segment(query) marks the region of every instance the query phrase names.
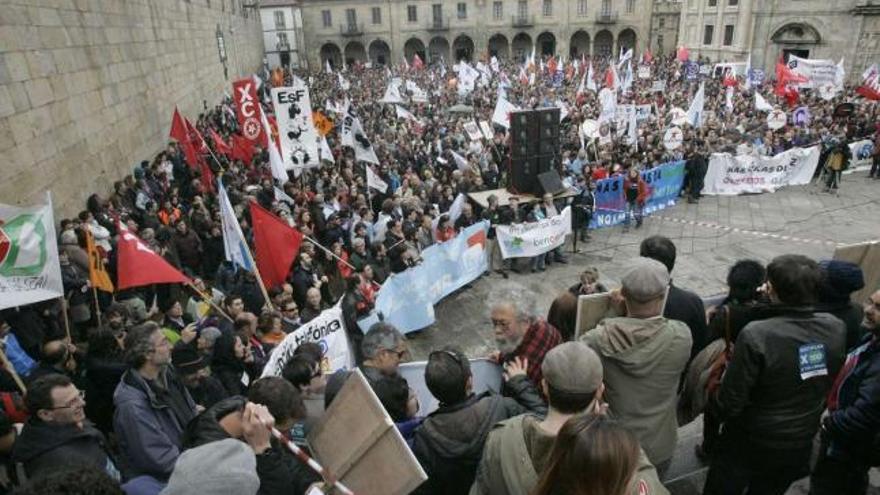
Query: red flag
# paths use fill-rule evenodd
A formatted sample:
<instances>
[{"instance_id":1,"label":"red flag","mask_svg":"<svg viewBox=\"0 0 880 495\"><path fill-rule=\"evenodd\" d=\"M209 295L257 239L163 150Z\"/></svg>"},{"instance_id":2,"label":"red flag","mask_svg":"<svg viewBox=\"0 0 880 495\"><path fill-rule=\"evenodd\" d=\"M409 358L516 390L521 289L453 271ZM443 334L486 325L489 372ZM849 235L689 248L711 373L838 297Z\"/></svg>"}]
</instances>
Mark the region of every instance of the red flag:
<instances>
[{"instance_id":1,"label":"red flag","mask_svg":"<svg viewBox=\"0 0 880 495\"><path fill-rule=\"evenodd\" d=\"M548 71L550 75L555 75L557 69L558 63L555 57L556 56L551 56L547 63L547 65Z\"/></svg>"},{"instance_id":2,"label":"red flag","mask_svg":"<svg viewBox=\"0 0 880 495\"><path fill-rule=\"evenodd\" d=\"M117 246L118 265L117 270L117 290L156 284L173 283L189 283L190 279L153 251L141 240L127 229L122 223L118 221L119 238Z\"/></svg>"},{"instance_id":3,"label":"red flag","mask_svg":"<svg viewBox=\"0 0 880 495\"><path fill-rule=\"evenodd\" d=\"M291 227L284 221L270 213L252 200L250 207L257 267L264 282L268 287L275 287L283 284L299 251L303 238L302 233Z\"/></svg>"},{"instance_id":4,"label":"red flag","mask_svg":"<svg viewBox=\"0 0 880 495\"><path fill-rule=\"evenodd\" d=\"M244 137L261 146L265 146L267 142L267 138L261 124L261 115L262 109L257 96L256 81L251 77L250 77L233 82L233 96L235 103L239 123L239 127Z\"/></svg>"},{"instance_id":5,"label":"red flag","mask_svg":"<svg viewBox=\"0 0 880 495\"><path fill-rule=\"evenodd\" d=\"M605 86L611 89L615 89L616 85L615 76L614 72L610 66L606 71L605 78Z\"/></svg>"},{"instance_id":6,"label":"red flag","mask_svg":"<svg viewBox=\"0 0 880 495\"><path fill-rule=\"evenodd\" d=\"M206 151L207 145L204 139L201 134L195 126L186 118L184 118L188 133L190 142L193 147L197 152L201 152Z\"/></svg>"},{"instance_id":7,"label":"red flag","mask_svg":"<svg viewBox=\"0 0 880 495\"><path fill-rule=\"evenodd\" d=\"M187 125L179 113L176 106L173 115L170 133L170 137L176 140L184 153L186 161L191 167L197 167L197 154L191 143Z\"/></svg>"},{"instance_id":8,"label":"red flag","mask_svg":"<svg viewBox=\"0 0 880 495\"><path fill-rule=\"evenodd\" d=\"M856 93L870 100L880 100L880 74L877 69L876 65L871 67L863 73L863 83L856 89Z\"/></svg>"},{"instance_id":9,"label":"red flag","mask_svg":"<svg viewBox=\"0 0 880 495\"><path fill-rule=\"evenodd\" d=\"M689 60L689 50L684 46L682 46L678 48L677 53L677 60L682 61L680 62L685 62Z\"/></svg>"},{"instance_id":10,"label":"red flag","mask_svg":"<svg viewBox=\"0 0 880 495\"><path fill-rule=\"evenodd\" d=\"M653 56L650 50L651 49L646 49L646 50L643 54L643 61L648 64L652 63L653 61Z\"/></svg>"},{"instance_id":11,"label":"red flag","mask_svg":"<svg viewBox=\"0 0 880 495\"><path fill-rule=\"evenodd\" d=\"M424 67L424 63L417 53L415 54L413 58L412 67L413 69L418 70L422 70Z\"/></svg>"},{"instance_id":12,"label":"red flag","mask_svg":"<svg viewBox=\"0 0 880 495\"><path fill-rule=\"evenodd\" d=\"M215 183L213 171L212 170L204 158L200 157L199 159L200 179L204 188L205 192L209 192L215 195L216 191L214 184Z\"/></svg>"},{"instance_id":13,"label":"red flag","mask_svg":"<svg viewBox=\"0 0 880 495\"><path fill-rule=\"evenodd\" d=\"M231 146L226 143L223 139L213 128L209 128L209 134L214 144L214 146L218 153L220 153L228 157L232 152Z\"/></svg>"},{"instance_id":14,"label":"red flag","mask_svg":"<svg viewBox=\"0 0 880 495\"><path fill-rule=\"evenodd\" d=\"M250 166L254 153L253 142L243 136L236 134L232 134L232 142L233 146L232 148L231 157L242 161L246 166Z\"/></svg>"},{"instance_id":15,"label":"red flag","mask_svg":"<svg viewBox=\"0 0 880 495\"><path fill-rule=\"evenodd\" d=\"M727 71L721 84L725 87L736 87L739 85L737 80L731 71Z\"/></svg>"}]
</instances>

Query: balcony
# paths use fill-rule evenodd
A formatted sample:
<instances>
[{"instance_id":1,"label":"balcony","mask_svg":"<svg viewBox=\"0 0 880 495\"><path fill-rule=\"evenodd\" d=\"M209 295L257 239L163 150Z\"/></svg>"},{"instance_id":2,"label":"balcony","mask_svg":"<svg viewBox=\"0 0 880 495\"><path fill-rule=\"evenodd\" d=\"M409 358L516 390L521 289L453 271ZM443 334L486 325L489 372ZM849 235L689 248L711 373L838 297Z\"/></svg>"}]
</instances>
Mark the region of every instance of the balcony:
<instances>
[{"instance_id":1,"label":"balcony","mask_svg":"<svg viewBox=\"0 0 880 495\"><path fill-rule=\"evenodd\" d=\"M534 16L524 15L516 15L512 17L512 27L517 28L521 28L534 26L535 22Z\"/></svg>"},{"instance_id":2,"label":"balcony","mask_svg":"<svg viewBox=\"0 0 880 495\"><path fill-rule=\"evenodd\" d=\"M276 45L276 51L281 52L286 52L290 51L290 46L289 42L285 41L283 42L277 42Z\"/></svg>"},{"instance_id":3,"label":"balcony","mask_svg":"<svg viewBox=\"0 0 880 495\"><path fill-rule=\"evenodd\" d=\"M344 24L340 26L340 34L344 37L352 37L359 36L363 35L363 24L351 23L353 24Z\"/></svg>"},{"instance_id":4,"label":"balcony","mask_svg":"<svg viewBox=\"0 0 880 495\"><path fill-rule=\"evenodd\" d=\"M450 22L448 16L446 19L440 18L436 18L429 20L427 28L428 31L448 31L450 28Z\"/></svg>"},{"instance_id":5,"label":"balcony","mask_svg":"<svg viewBox=\"0 0 880 495\"><path fill-rule=\"evenodd\" d=\"M596 13L596 24L615 24L618 20L618 12L614 11L602 11Z\"/></svg>"}]
</instances>

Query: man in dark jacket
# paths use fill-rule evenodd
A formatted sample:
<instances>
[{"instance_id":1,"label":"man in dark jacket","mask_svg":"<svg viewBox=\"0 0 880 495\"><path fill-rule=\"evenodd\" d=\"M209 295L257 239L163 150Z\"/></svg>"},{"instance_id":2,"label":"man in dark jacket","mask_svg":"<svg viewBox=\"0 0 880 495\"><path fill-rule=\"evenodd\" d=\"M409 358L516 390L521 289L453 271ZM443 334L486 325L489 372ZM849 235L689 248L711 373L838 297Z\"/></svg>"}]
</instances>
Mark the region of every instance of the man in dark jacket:
<instances>
[{"instance_id":1,"label":"man in dark jacket","mask_svg":"<svg viewBox=\"0 0 880 495\"><path fill-rule=\"evenodd\" d=\"M828 400L828 414L822 422L821 441L819 456L810 480L810 491L811 495L840 494L866 494L869 467L880 465L880 289L871 295L865 307L862 326L868 333L857 348L849 354L842 370L835 381Z\"/></svg>"},{"instance_id":2,"label":"man in dark jacket","mask_svg":"<svg viewBox=\"0 0 880 495\"><path fill-rule=\"evenodd\" d=\"M526 375L526 363L517 360L505 366L507 379L506 392L513 398L505 397L489 392L478 395L473 394L473 379L467 357L458 348L449 347L430 353L425 372L426 385L441 406L426 418L415 434L412 451L428 475L428 480L413 493L422 494L466 494L473 483L487 437L495 423L528 412L546 415L546 406L535 388Z\"/></svg>"},{"instance_id":3,"label":"man in dark jacket","mask_svg":"<svg viewBox=\"0 0 880 495\"><path fill-rule=\"evenodd\" d=\"M692 154L685 164L685 168L688 179L688 203L698 203L704 183L704 179L708 169L708 165L706 159L700 149L701 143L699 143L692 148Z\"/></svg>"},{"instance_id":4,"label":"man in dark jacket","mask_svg":"<svg viewBox=\"0 0 880 495\"><path fill-rule=\"evenodd\" d=\"M855 263L839 260L824 260L819 263L823 273L823 278L819 293L819 303L816 310L829 313L843 321L846 327L846 334L847 352L858 346L864 334L863 319L863 312L860 304L851 300L850 295L854 292L861 290L865 285L862 269Z\"/></svg>"},{"instance_id":5,"label":"man in dark jacket","mask_svg":"<svg viewBox=\"0 0 880 495\"><path fill-rule=\"evenodd\" d=\"M783 255L774 259L767 268L768 290L772 305L780 309L780 315L746 324L737 338L734 353L723 376L718 393L710 404L724 425L714 449L704 491L706 495L737 493L783 494L792 482L807 475L811 447L832 381L843 364L845 349L845 329L841 321L827 313L816 313L813 309L821 280L821 271L815 262L801 255Z\"/></svg>"},{"instance_id":6,"label":"man in dark jacket","mask_svg":"<svg viewBox=\"0 0 880 495\"><path fill-rule=\"evenodd\" d=\"M687 325L692 335L691 359L709 343L707 321L702 299L693 292L676 287L670 279L670 285L663 316L668 319L681 321ZM640 246L640 256L656 260L664 264L671 275L675 264L676 256L676 248L670 239L659 235L654 235L643 240Z\"/></svg>"},{"instance_id":7,"label":"man in dark jacket","mask_svg":"<svg viewBox=\"0 0 880 495\"><path fill-rule=\"evenodd\" d=\"M171 344L156 323L149 322L133 328L127 335L125 342L126 360L131 367L123 376L114 393L114 429L117 434L121 452L132 477L140 475L149 475L159 479L167 479L180 452L181 442L180 436L184 428L196 414L196 406L185 387L171 367Z\"/></svg>"},{"instance_id":8,"label":"man in dark jacket","mask_svg":"<svg viewBox=\"0 0 880 495\"><path fill-rule=\"evenodd\" d=\"M201 240L198 234L194 230L190 229L185 219L180 219L175 226L175 231L172 237L172 243L177 252L183 267L190 269L194 273L198 273L202 266L202 254L203 250Z\"/></svg>"},{"instance_id":9,"label":"man in dark jacket","mask_svg":"<svg viewBox=\"0 0 880 495\"><path fill-rule=\"evenodd\" d=\"M86 418L84 410L85 404L82 394L67 376L59 374L50 374L37 379L29 385L26 401L27 408L32 414L15 443L12 454L12 462L23 464L27 477L32 478L54 472L60 469L81 466L95 467L102 470L119 482L121 476L106 447L104 437Z\"/></svg>"}]
</instances>

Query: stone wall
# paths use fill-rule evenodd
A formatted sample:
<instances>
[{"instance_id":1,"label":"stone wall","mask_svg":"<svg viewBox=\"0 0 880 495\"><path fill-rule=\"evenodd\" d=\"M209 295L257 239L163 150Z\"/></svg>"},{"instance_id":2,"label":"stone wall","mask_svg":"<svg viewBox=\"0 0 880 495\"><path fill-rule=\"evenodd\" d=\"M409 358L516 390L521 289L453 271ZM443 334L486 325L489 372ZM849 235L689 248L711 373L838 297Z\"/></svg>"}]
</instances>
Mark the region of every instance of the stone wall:
<instances>
[{"instance_id":1,"label":"stone wall","mask_svg":"<svg viewBox=\"0 0 880 495\"><path fill-rule=\"evenodd\" d=\"M195 119L205 100L210 105L219 100L235 78L255 72L262 64L263 46L258 12L242 9L243 0L4 0L0 15L0 203L23 204L37 201L48 188L52 191L57 215L73 215L85 207L85 199L93 192L109 194L113 182L122 178L139 161L152 158L167 142L172 112L176 104L184 115ZM227 80L217 47L218 25L223 34L227 54Z\"/></svg>"}]
</instances>

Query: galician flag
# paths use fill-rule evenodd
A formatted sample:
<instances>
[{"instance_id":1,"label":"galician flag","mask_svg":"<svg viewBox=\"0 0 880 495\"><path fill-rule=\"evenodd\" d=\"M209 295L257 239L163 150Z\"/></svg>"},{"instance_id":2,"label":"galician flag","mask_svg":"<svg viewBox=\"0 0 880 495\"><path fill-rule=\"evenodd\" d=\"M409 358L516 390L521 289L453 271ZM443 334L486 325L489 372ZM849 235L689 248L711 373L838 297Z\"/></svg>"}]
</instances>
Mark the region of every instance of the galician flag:
<instances>
[{"instance_id":1,"label":"galician flag","mask_svg":"<svg viewBox=\"0 0 880 495\"><path fill-rule=\"evenodd\" d=\"M222 179L218 178L218 197L224 243L225 258L248 271L253 272L254 268L252 257L246 244L239 223L224 186L223 187Z\"/></svg>"},{"instance_id":2,"label":"galician flag","mask_svg":"<svg viewBox=\"0 0 880 495\"><path fill-rule=\"evenodd\" d=\"M27 207L0 204L0 309L24 305L64 296L50 195L47 192L45 204Z\"/></svg>"}]
</instances>

